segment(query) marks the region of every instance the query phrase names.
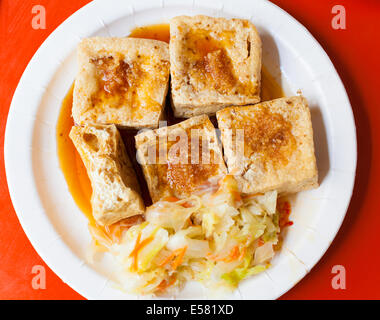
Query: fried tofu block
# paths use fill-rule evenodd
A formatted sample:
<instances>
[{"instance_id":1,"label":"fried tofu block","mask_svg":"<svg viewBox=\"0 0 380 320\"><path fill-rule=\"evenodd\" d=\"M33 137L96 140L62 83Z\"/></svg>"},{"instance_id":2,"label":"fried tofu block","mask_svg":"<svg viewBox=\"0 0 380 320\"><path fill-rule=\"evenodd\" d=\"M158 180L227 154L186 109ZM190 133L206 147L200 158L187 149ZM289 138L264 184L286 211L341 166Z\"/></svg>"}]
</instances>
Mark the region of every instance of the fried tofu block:
<instances>
[{"instance_id":1,"label":"fried tofu block","mask_svg":"<svg viewBox=\"0 0 380 320\"><path fill-rule=\"evenodd\" d=\"M81 125L88 123L113 124L123 128L142 128L146 127L153 128L158 127L158 122L163 116L163 110L168 88L170 66L168 44L161 41L145 39L125 38L102 38L96 37L84 39L78 46L78 62L79 70L75 82L72 113L75 123Z\"/></svg>"},{"instance_id":2,"label":"fried tofu block","mask_svg":"<svg viewBox=\"0 0 380 320\"><path fill-rule=\"evenodd\" d=\"M140 133L136 137L137 158L142 167L152 200L155 202L166 197L173 196L177 198L184 198L189 196L195 192L201 192L201 190L216 184L227 172L214 126L206 115L194 117L174 125Z\"/></svg>"},{"instance_id":3,"label":"fried tofu block","mask_svg":"<svg viewBox=\"0 0 380 320\"><path fill-rule=\"evenodd\" d=\"M172 102L175 116L188 118L197 115L204 114L213 115L217 111L227 106L253 104L260 101L261 55L261 40L254 25L247 20L235 19L215 18L199 15L194 17L182 16L173 18L170 22L170 61Z\"/></svg>"},{"instance_id":4,"label":"fried tofu block","mask_svg":"<svg viewBox=\"0 0 380 320\"><path fill-rule=\"evenodd\" d=\"M279 193L292 193L312 188L318 186L318 175L314 150L313 133L310 113L306 99L302 96L286 97L249 106L225 108L217 113L218 125L222 132L221 138L224 150L225 159L230 173L235 175L241 192L246 193L258 193L276 189Z\"/></svg>"},{"instance_id":5,"label":"fried tofu block","mask_svg":"<svg viewBox=\"0 0 380 320\"><path fill-rule=\"evenodd\" d=\"M144 204L140 194L140 188L133 168L120 135L115 125L87 125L83 126L75 126L71 128L70 136L83 161L92 185L92 195L91 202L93 215L96 221L101 225L110 225L120 220L131 216L143 214L145 210Z\"/></svg>"}]
</instances>

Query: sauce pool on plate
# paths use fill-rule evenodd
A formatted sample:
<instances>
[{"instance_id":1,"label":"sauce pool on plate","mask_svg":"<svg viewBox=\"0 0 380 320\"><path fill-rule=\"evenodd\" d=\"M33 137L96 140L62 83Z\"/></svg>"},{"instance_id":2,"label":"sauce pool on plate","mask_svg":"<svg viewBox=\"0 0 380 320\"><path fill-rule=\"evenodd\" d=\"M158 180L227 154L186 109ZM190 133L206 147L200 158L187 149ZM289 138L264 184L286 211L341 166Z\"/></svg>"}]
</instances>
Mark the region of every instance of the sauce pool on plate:
<instances>
[{"instance_id":1,"label":"sauce pool on plate","mask_svg":"<svg viewBox=\"0 0 380 320\"><path fill-rule=\"evenodd\" d=\"M163 41L169 43L170 35L170 31L169 24L154 24L156 25L151 25L142 27L138 27L132 30L132 31L129 36L129 37L138 38L151 39Z\"/></svg>"}]
</instances>

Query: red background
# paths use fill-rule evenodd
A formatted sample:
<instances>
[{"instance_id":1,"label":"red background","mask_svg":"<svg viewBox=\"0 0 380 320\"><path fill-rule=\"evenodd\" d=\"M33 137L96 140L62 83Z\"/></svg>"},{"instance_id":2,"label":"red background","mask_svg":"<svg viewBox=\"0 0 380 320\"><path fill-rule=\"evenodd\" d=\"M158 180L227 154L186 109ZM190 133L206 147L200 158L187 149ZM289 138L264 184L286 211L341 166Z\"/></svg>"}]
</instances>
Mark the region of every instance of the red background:
<instances>
[{"instance_id":1,"label":"red background","mask_svg":"<svg viewBox=\"0 0 380 320\"><path fill-rule=\"evenodd\" d=\"M281 298L284 299L380 299L380 278L379 267L380 262L379 237L380 220L378 198L379 187L376 181L380 178L379 130L380 116L378 101L380 65L380 47L378 31L380 27L380 1L376 0L320 0L316 1L294 0L277 0L273 1L305 25L321 44L332 60L347 89L354 113L357 130L358 146L358 166L354 194L346 218L334 242L321 260L303 280ZM84 299L65 284L48 268L33 248L21 228L9 197L4 168L3 147L6 120L13 93L25 68L35 52L50 33L70 15L90 1L82 0L0 0L1 53L0 58L0 231L0 299ZM331 27L332 7L337 4L345 5L346 13L347 30L335 30ZM334 265L343 265L346 269L346 290L334 290L331 285L332 274L331 270ZM43 5L46 9L46 30L34 30L31 26L33 5ZM33 290L31 283L33 276L32 271L33 265L43 265L46 269L46 290Z\"/></svg>"}]
</instances>

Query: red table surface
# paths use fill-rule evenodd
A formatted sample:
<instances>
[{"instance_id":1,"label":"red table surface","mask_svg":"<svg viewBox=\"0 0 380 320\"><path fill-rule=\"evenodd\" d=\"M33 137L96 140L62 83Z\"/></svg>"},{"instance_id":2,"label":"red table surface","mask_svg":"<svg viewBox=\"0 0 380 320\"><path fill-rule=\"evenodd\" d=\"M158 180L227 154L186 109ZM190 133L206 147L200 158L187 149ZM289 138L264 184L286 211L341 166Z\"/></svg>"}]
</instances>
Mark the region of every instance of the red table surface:
<instances>
[{"instance_id":1,"label":"red table surface","mask_svg":"<svg viewBox=\"0 0 380 320\"><path fill-rule=\"evenodd\" d=\"M335 240L325 255L306 277L280 299L380 299L380 274L378 270L380 262L379 237L380 218L378 198L379 188L376 181L380 178L379 130L377 126L380 122L380 107L378 101L380 68L379 64L380 48L378 32L380 28L380 0L343 0L331 1L277 0L273 2L285 10L307 27L326 51L332 60L346 87L353 109L357 131L358 147L358 162L356 179L353 197L343 224ZM90 1L84 0L0 0L1 47L0 59L0 209L0 299L84 299L61 280L56 274L49 269L33 248L24 233L14 211L9 194L5 175L3 151L4 135L8 111L14 91L22 74L30 59L49 34L71 14ZM337 4L343 5L346 10L346 30L335 30L331 27L332 7ZM33 16L32 9L36 5L43 5L46 10L46 30L34 30L31 25ZM343 265L346 271L346 289L335 290L330 283L333 277L332 270L334 265ZM32 288L32 267L40 264L46 268L46 288L37 290Z\"/></svg>"}]
</instances>

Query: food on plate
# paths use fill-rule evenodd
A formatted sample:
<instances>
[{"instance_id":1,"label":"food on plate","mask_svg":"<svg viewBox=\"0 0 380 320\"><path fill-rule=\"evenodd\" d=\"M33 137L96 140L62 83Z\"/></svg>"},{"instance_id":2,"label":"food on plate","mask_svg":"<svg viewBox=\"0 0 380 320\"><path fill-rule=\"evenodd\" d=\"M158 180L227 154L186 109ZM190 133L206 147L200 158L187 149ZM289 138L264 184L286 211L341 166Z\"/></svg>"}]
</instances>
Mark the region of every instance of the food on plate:
<instances>
[{"instance_id":1,"label":"food on plate","mask_svg":"<svg viewBox=\"0 0 380 320\"><path fill-rule=\"evenodd\" d=\"M114 124L120 127L130 128L157 127L164 114L163 110L169 82L169 53L168 44L159 40L127 38L103 38L98 37L85 39L78 46L78 62L79 70L75 81L73 107L72 112L75 123L82 125L86 123Z\"/></svg>"},{"instance_id":2,"label":"food on plate","mask_svg":"<svg viewBox=\"0 0 380 320\"><path fill-rule=\"evenodd\" d=\"M263 67L264 87L261 91L261 40L253 24L246 20L217 18L202 16L180 16L171 20L170 25L158 25L136 29L132 34L136 38L91 38L82 40L78 49L79 70L74 87L72 109L74 124L70 116L67 127L71 138L84 164L91 182L92 192L91 201L92 215L89 221L89 229L92 239L89 261L99 252L110 252L118 263L115 274L122 289L140 294L154 294L173 293L188 280L198 280L211 289L236 288L240 281L267 269L275 252L281 248L282 239L281 230L293 223L289 220L290 204L281 196L318 186L318 179L310 114L306 99L301 96L282 98L260 103L260 92L265 100L283 96L282 88L270 78ZM164 106L171 73L170 95L174 118L170 113L170 105ZM169 125L162 127L160 120L166 118ZM139 38L147 36L169 42ZM127 154L135 154L137 162L131 160ZM222 130L220 138L213 122ZM216 119L208 117L216 114Z\"/></svg>"},{"instance_id":3,"label":"food on plate","mask_svg":"<svg viewBox=\"0 0 380 320\"><path fill-rule=\"evenodd\" d=\"M293 193L312 188L318 186L318 175L314 150L313 133L310 113L306 99L300 95L295 97L282 98L260 103L255 105L240 107L230 107L222 110L217 113L218 126L222 133L221 137L226 162L230 174L234 174L238 182L239 190L244 193L252 193L265 192L269 190L276 190L280 193Z\"/></svg>"},{"instance_id":4,"label":"food on plate","mask_svg":"<svg viewBox=\"0 0 380 320\"><path fill-rule=\"evenodd\" d=\"M223 159L221 147L219 144L214 127L207 115L200 115L186 120L174 125L140 133L135 137L136 141L137 158L143 170L144 174L152 200L155 202L163 198L172 196L179 198L187 197L205 187L216 185L219 179L227 173L226 167Z\"/></svg>"},{"instance_id":5,"label":"food on plate","mask_svg":"<svg viewBox=\"0 0 380 320\"><path fill-rule=\"evenodd\" d=\"M92 213L96 222L102 226L106 225L110 225L118 221L131 216L143 214L145 210L144 204L140 195L140 188L135 173L125 149L123 142L115 125L86 125L82 126L73 126L70 132L70 137L79 153L84 163L91 181L92 191L91 203L92 207Z\"/></svg>"},{"instance_id":6,"label":"food on plate","mask_svg":"<svg viewBox=\"0 0 380 320\"><path fill-rule=\"evenodd\" d=\"M272 191L259 195L241 198L234 176L226 175L219 183L219 189L202 195L192 195L181 200L172 198L161 200L147 208L145 215L146 221L141 224L133 226L125 232L119 242L110 245L107 237L97 237L93 248L101 251L105 249L112 253L120 264L120 269L117 275L122 289L139 294L152 294L173 293L188 280L198 280L206 286L218 292L235 288L241 280L264 271L270 266L269 262L281 244L280 234L281 228L289 224L286 211L281 211L282 205L277 205L277 191Z\"/></svg>"},{"instance_id":7,"label":"food on plate","mask_svg":"<svg viewBox=\"0 0 380 320\"><path fill-rule=\"evenodd\" d=\"M193 17L185 16L174 17L170 22L170 42L169 46L171 66L171 90L174 113L175 117L191 117L196 115L205 114L211 115L226 106L252 104L260 101L261 51L261 40L255 27L249 20L217 18L198 15Z\"/></svg>"}]
</instances>

